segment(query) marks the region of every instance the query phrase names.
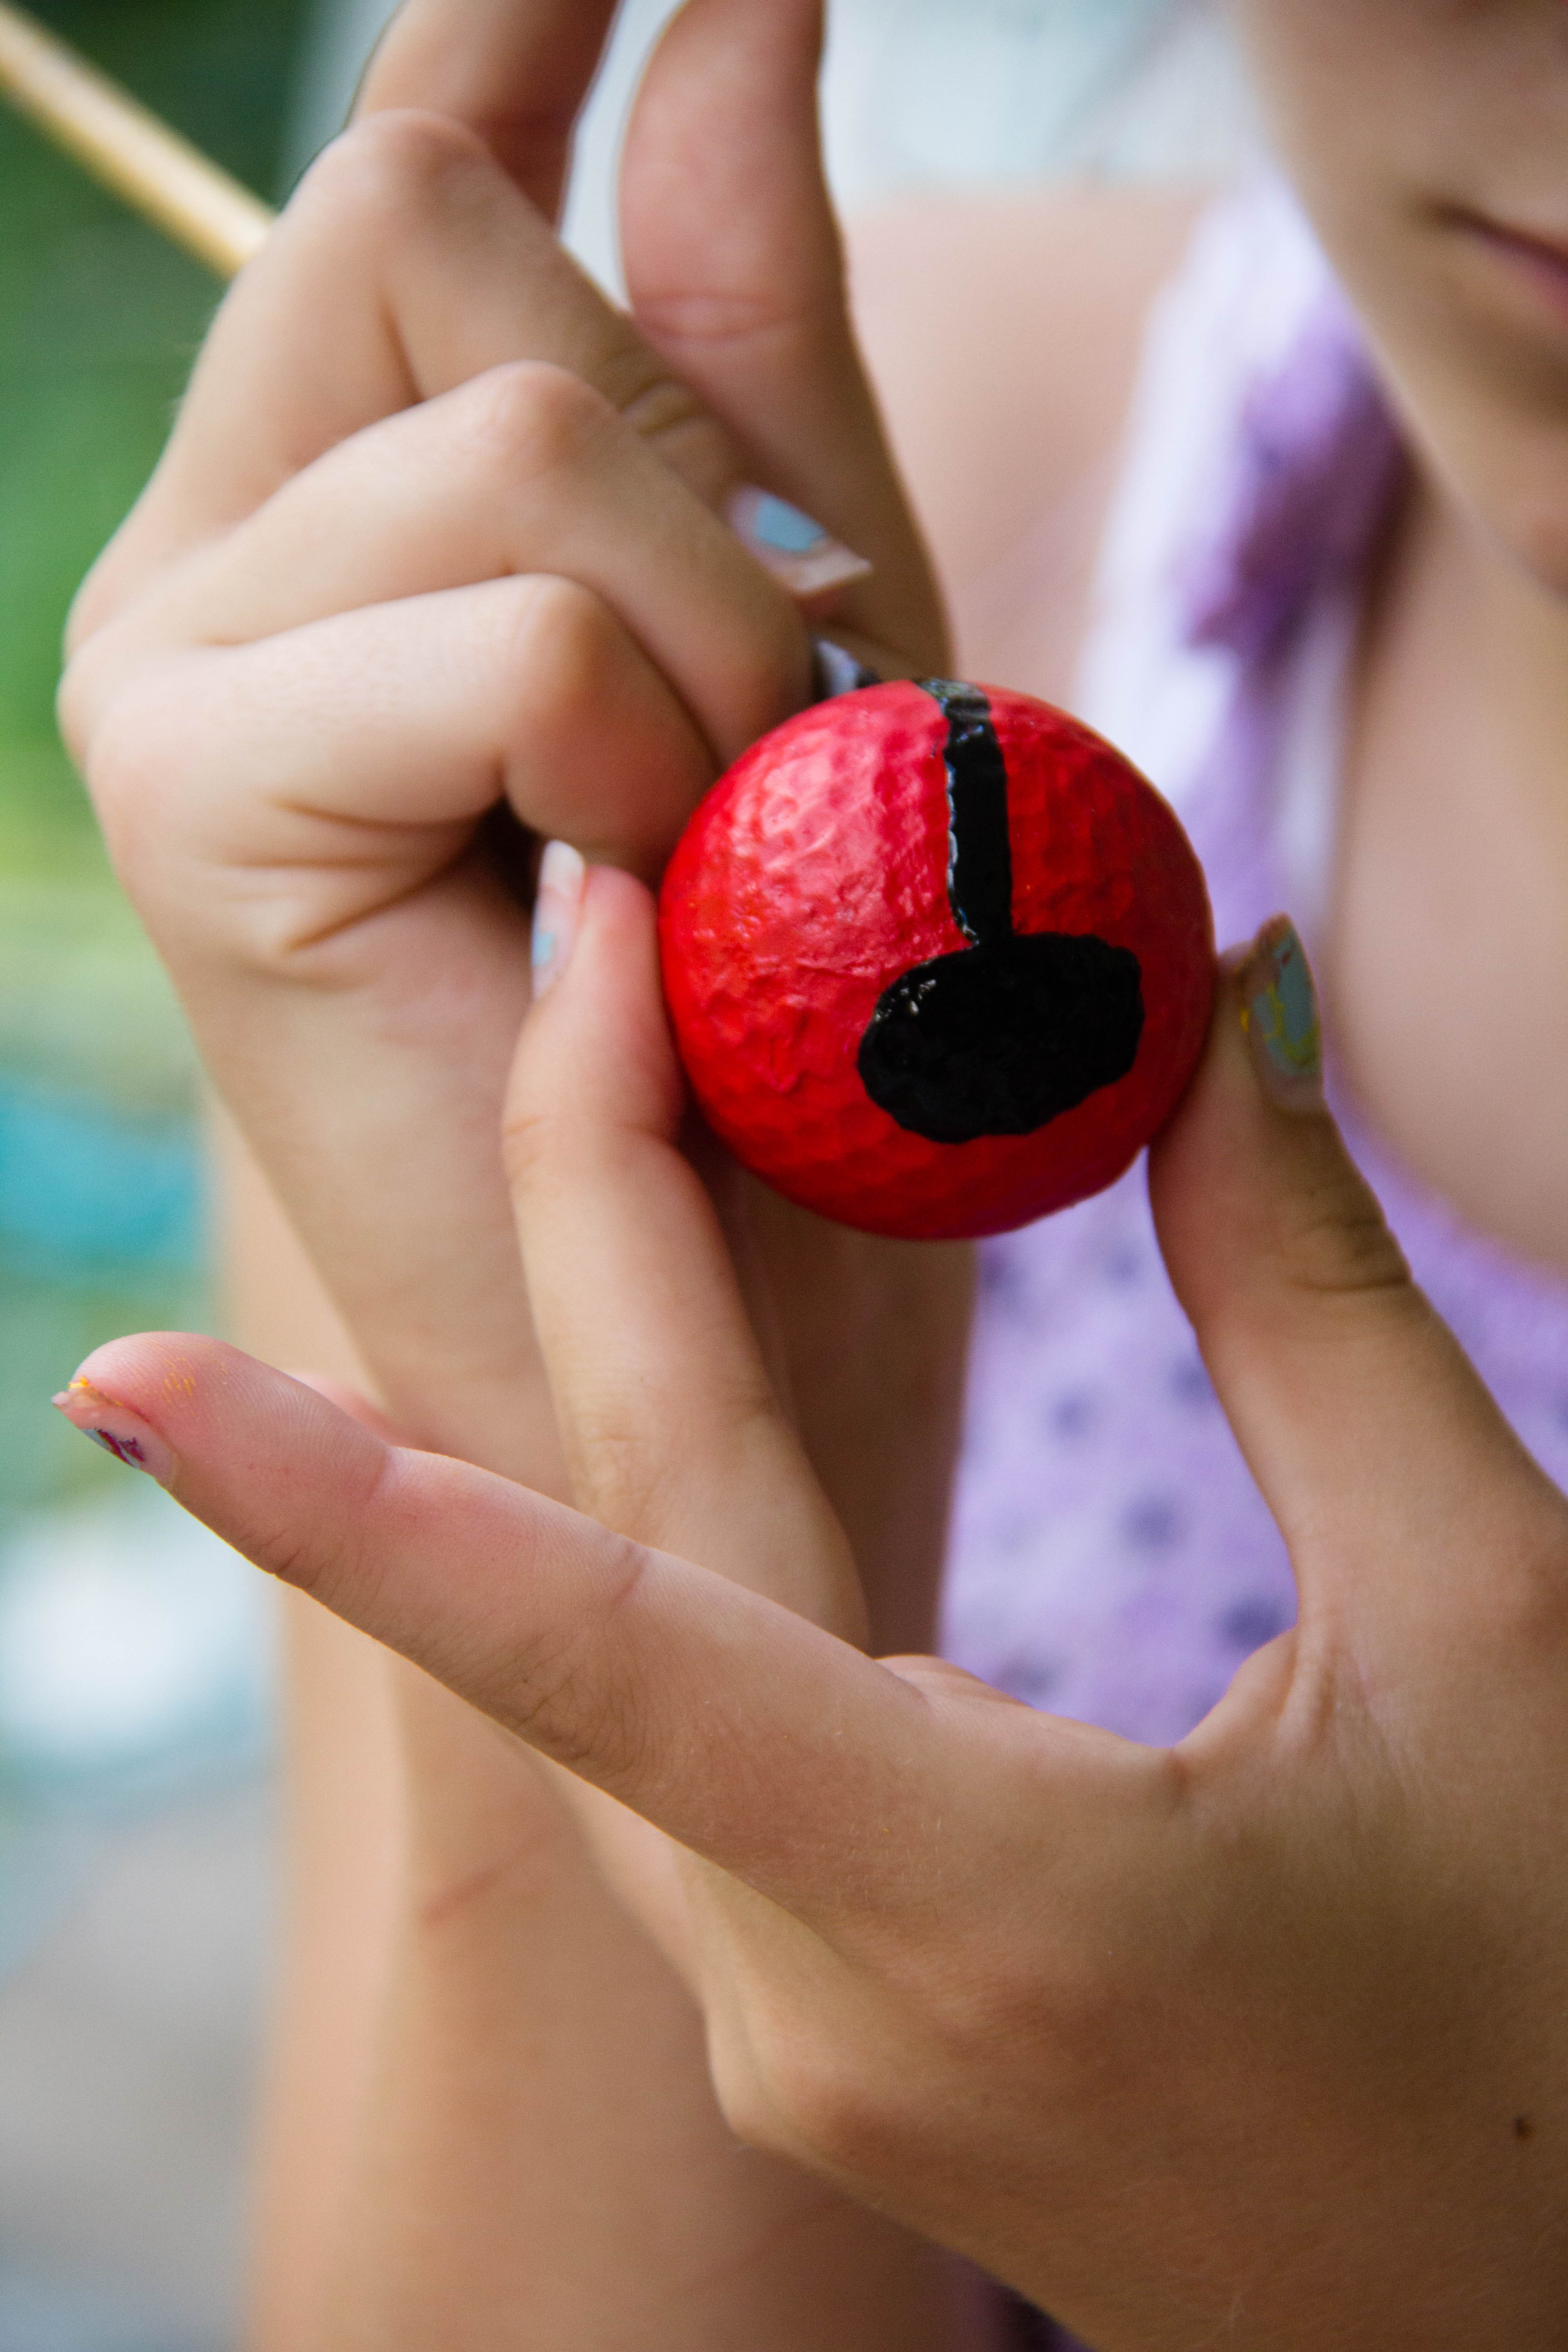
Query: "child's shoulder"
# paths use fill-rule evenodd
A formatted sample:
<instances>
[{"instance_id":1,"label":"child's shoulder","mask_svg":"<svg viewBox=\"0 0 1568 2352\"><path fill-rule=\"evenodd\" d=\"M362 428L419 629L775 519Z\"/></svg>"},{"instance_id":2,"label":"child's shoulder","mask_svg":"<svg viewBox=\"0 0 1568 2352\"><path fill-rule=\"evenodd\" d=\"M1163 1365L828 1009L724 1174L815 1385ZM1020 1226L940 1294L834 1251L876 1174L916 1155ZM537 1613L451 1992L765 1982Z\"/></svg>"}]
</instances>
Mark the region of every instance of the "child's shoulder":
<instances>
[{"instance_id":1,"label":"child's shoulder","mask_svg":"<svg viewBox=\"0 0 1568 2352\"><path fill-rule=\"evenodd\" d=\"M851 222L847 233L855 314L894 441L952 604L964 667L1059 697L1068 692L1082 624L1083 606L1152 300L1180 260L1207 195L1203 192L1090 186L913 195Z\"/></svg>"}]
</instances>

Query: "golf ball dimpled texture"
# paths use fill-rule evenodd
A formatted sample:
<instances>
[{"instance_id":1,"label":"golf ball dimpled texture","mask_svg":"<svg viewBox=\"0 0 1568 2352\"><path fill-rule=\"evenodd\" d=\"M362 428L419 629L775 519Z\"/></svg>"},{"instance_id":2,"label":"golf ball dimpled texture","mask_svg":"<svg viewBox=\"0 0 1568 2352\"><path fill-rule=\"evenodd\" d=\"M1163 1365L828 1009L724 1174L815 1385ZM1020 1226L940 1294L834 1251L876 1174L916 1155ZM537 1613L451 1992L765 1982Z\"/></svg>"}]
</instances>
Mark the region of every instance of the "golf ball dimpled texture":
<instances>
[{"instance_id":1,"label":"golf ball dimpled texture","mask_svg":"<svg viewBox=\"0 0 1568 2352\"><path fill-rule=\"evenodd\" d=\"M845 1223L894 1237L952 1239L1004 1232L1083 1198L1116 1180L1164 1121L1189 1080L1205 1035L1215 984L1212 920L1201 868L1173 811L1112 746L1059 711L1020 693L932 680L873 686L815 705L752 747L703 799L678 845L660 894L660 942L665 987L679 1051L706 1120L736 1158L788 1198Z\"/></svg>"}]
</instances>

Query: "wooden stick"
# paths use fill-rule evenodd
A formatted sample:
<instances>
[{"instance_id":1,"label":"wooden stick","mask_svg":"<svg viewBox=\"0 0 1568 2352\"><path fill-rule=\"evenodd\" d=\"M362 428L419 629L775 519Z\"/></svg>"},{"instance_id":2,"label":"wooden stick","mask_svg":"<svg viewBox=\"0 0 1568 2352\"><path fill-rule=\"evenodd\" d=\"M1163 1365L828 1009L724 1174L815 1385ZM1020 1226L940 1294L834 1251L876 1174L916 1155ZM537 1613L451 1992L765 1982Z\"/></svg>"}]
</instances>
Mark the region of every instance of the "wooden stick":
<instances>
[{"instance_id":1,"label":"wooden stick","mask_svg":"<svg viewBox=\"0 0 1568 2352\"><path fill-rule=\"evenodd\" d=\"M140 103L22 12L0 0L0 92L103 184L223 278L233 277L266 239L275 216L270 208Z\"/></svg>"}]
</instances>

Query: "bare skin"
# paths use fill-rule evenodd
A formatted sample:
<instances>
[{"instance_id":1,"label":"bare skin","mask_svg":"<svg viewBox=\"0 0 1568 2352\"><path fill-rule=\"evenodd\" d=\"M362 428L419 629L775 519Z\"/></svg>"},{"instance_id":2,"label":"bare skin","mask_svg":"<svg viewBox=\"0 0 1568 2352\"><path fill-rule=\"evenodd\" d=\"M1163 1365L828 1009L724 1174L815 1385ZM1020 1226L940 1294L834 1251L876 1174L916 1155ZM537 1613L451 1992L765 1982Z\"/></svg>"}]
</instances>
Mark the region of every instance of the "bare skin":
<instances>
[{"instance_id":1,"label":"bare skin","mask_svg":"<svg viewBox=\"0 0 1568 2352\"><path fill-rule=\"evenodd\" d=\"M1203 1725L1167 1752L1030 1711L935 1659L871 1660L760 1590L786 1526L797 1579L835 1580L837 1541L766 1378L712 1205L675 1144L680 1092L658 990L650 899L630 877L591 872L570 961L524 1030L509 1110L509 1158L542 1339L566 1444L590 1477L619 1475L596 1406L633 1360L646 1372L620 1433L664 1434L667 1506L702 1549L719 1528L741 1549L727 1576L707 1573L466 1465L395 1448L309 1391L212 1341L155 1334L99 1349L62 1404L78 1424L105 1432L238 1548L458 1689L507 1735L553 1756L679 1838L691 1961L720 2098L736 2130L986 2264L1108 2352L1418 2352L1461 2338L1487 2352L1552 2352L1568 2293L1567 1855L1557 1795L1568 1748L1568 1504L1534 1466L1418 1292L1310 1084L1278 1075L1238 1016L1259 983L1243 957L1224 977L1204 1069L1151 1158L1152 1197L1164 1255L1229 1418L1292 1550L1300 1622L1258 1653ZM517 2003L485 2021L504 2049Z\"/></svg>"},{"instance_id":2,"label":"bare skin","mask_svg":"<svg viewBox=\"0 0 1568 2352\"><path fill-rule=\"evenodd\" d=\"M1237 0L1235 12L1270 101L1283 153L1383 359L1416 457L1411 492L1368 613L1359 710L1344 783L1336 928L1324 975L1337 1038L1365 1108L1414 1169L1484 1231L1563 1272L1568 1268L1561 1170L1568 1158L1568 1101L1542 1077L1568 1049L1568 1013L1560 982L1568 935L1568 17L1543 0L1483 0L1440 9L1419 0L1376 0L1353 16L1300 0Z\"/></svg>"},{"instance_id":3,"label":"bare skin","mask_svg":"<svg viewBox=\"0 0 1568 2352\"><path fill-rule=\"evenodd\" d=\"M1533 0L1442 8L1400 0L1327 15L1306 0L1246 0L1237 11L1279 115L1286 152L1388 360L1419 457L1415 488L1368 618L1363 682L1342 839L1343 868L1326 977L1337 1030L1365 1105L1387 1136L1484 1227L1558 1265L1568 1264L1560 1209L1561 1091L1537 1082L1556 1062L1561 932L1568 887L1559 816L1563 676L1563 328L1550 267L1520 238L1563 237L1562 12ZM1083 270L1085 215L1050 205L868 225L857 250L859 313L922 516L952 588L963 667L1060 695L1069 680L1091 553L1146 299L1182 243L1190 211L1107 204L1095 222L1104 268ZM397 2323L427 2338L452 2305L442 2194L487 2274L459 2265L476 2324L538 2292L537 2273L510 2253L557 2228L563 2165L545 2177L530 2147L568 2147L563 2098L525 2034L510 2038L487 1992L523 1962L547 1981L567 1947L540 1934L544 1911L571 1938L588 1882L511 1768L439 1713L411 1738L437 1900L415 1903L393 2042L407 2058L381 2141L403 2176L363 2178L357 2275L398 2296ZM440 1330L385 1299L395 1249L366 1257L353 1222L313 1234L384 1388L422 1436L546 1483L554 1475L506 1395L543 1387L518 1338L499 1224L467 1259L473 1303ZM442 9L423 7L403 53L424 101L479 123L529 186L547 189L579 58L535 49L505 69L554 89L552 107L487 116L474 91L500 70L490 32L533 33L535 12L487 11L468 48L443 51ZM669 1989L659 1995L672 2067L653 2097L674 2137L626 2136L628 2211L661 2160L723 2174L729 2142L682 2104L697 2056L686 2011ZM900 2347L911 2345L889 2270L872 2236L845 2268L813 2215L822 2302L784 2313L783 2343L810 2343L851 2308L880 2312ZM944 237L973 309L973 336L1008 361L986 373L1006 397L977 422L975 382L935 339L923 268ZM545 2332L553 2345L629 2321L641 2352L664 2306L628 2306L625 2284L584 2252ZM774 480L849 535L866 447L863 413L845 431L814 411L824 450L861 452L809 484L762 430ZM467 2169L473 2134L495 2129L490 2080L445 2041L447 2019L467 2006L516 2074L506 2163ZM167 498L136 559L121 549L84 614L83 635L195 526ZM680 316L652 302L668 357L729 415L739 394L722 352L682 342ZM601 2105L611 2110L628 2060L595 2025L606 1989L565 1967L562 2000L583 1990L582 2046L605 2060ZM340 2042L325 2137L346 2151L369 2037ZM880 625L914 647L919 572L886 542L873 551L894 599ZM286 1191L300 1124L259 1089L245 1109ZM479 1890L480 1932L434 1958L425 1927L458 1886ZM791 693L789 631L748 582L770 691ZM436 2217L404 2273L385 2260L413 2199ZM275 2323L279 2345L308 2340L310 2288ZM367 1994L382 1966L370 1902L357 1966ZM778 2250L742 2198L733 2243ZM225 529L268 482L196 516ZM332 1200L295 1173L296 1217ZM667 2312L682 2345L699 2340L679 2297ZM416 1151L458 1129L429 1113ZM1384 96L1396 86L1405 101L1394 140ZM721 2343L738 2305L704 2313ZM704 723L719 737L738 714L709 707ZM863 2304L845 2300L852 2273L873 2283ZM741 2290L769 2292L765 2258ZM639 864L648 844L622 836L626 862ZM688 2212L704 2226L717 2208L699 2195ZM589 1938L622 1933L605 1908ZM547 1851L568 1874L552 1880L536 1866ZM628 1984L649 1964L627 1943Z\"/></svg>"},{"instance_id":4,"label":"bare skin","mask_svg":"<svg viewBox=\"0 0 1568 2352\"><path fill-rule=\"evenodd\" d=\"M961 671L1016 681L1068 702L1089 584L1148 301L1182 250L1197 204L1110 194L1051 205L1034 200L908 208L849 225L848 255L857 323L893 443L951 595ZM377 2038L378 1999L397 1921L395 1830L385 1825L403 1782L384 1651L286 1594L295 1667L290 1788L293 1916L261 2167L256 2341L268 2352L309 2340L341 2183L353 2174L355 2123ZM270 1362L307 1363L363 1389L367 1375L335 1309L233 1129L226 1124L219 1163L234 1212L232 1329L246 1347ZM909 300L915 268L931 267L933 237L972 310L974 334L1005 315L1015 336L997 380L1017 387L1016 405L984 437L964 427L972 383L945 378L928 306ZM1047 356L1064 343L1099 360L1068 378L1051 375ZM1042 435L1034 386L1052 383L1056 407ZM479 2126L462 2111L453 2116L455 2140ZM353 1867L361 1891L346 1902L342 1873ZM514 1965L503 1930L493 1964ZM367 1846L384 1859L365 1885Z\"/></svg>"},{"instance_id":5,"label":"bare skin","mask_svg":"<svg viewBox=\"0 0 1568 2352\"><path fill-rule=\"evenodd\" d=\"M705 7L682 24L644 101L642 330L613 315L556 251L542 214L608 9L410 9L371 77L363 127L321 166L219 318L160 475L79 601L63 706L125 877L179 977L211 1066L400 1425L546 1489L568 1485L530 1318L499 1152L501 1086L527 994L527 918L473 845L473 825L504 794L525 824L650 873L718 765L810 690L805 617L714 511L748 474L812 503L877 562L878 579L835 604L836 626L890 669L943 667L941 610L887 462L832 285L837 252L810 135L816 9ZM392 1822L339 1725L299 1775L297 1810L316 1816L326 1775L369 1789L378 1842L399 1852L391 1890L365 1886L344 1947L331 1919L303 1917L275 2116L262 2342L418 2344L520 2328L542 2345L795 2345L830 2338L851 2312L862 2344L947 2347L958 2324L942 2257L772 2155L741 2148L712 2097L699 2014L668 1959L605 1891L600 1870L648 1885L656 1937L664 1843L539 1772L422 1675L395 1690L402 1821ZM718 1168L713 1175L805 1441L839 1496L854 1544L830 1608L857 1640L879 1618L897 1640L930 1622L969 1285L964 1254L884 1249L801 1220ZM479 58L479 80L451 84L452 119L398 108ZM634 1527L658 1521L635 1476L595 1506ZM301 1851L299 1894L311 1903L335 1874L321 1844ZM304 1675L307 1747L329 1706L330 1672ZM706 135L710 68L721 79L726 137ZM716 195L738 241L719 251L703 232ZM668 167L694 150L712 157L717 187ZM307 1992L300 1971L328 1948L333 1963ZM486 109L497 88L515 93L504 127ZM368 1691L351 1716L392 1719Z\"/></svg>"},{"instance_id":6,"label":"bare skin","mask_svg":"<svg viewBox=\"0 0 1568 2352\"><path fill-rule=\"evenodd\" d=\"M1425 0L1382 0L1353 14L1300 0L1238 0L1234 12L1272 107L1284 156L1388 366L1416 459L1410 492L1368 604L1358 702L1344 779L1334 926L1321 976L1338 1048L1371 1120L1422 1177L1487 1234L1568 1273L1561 1171L1568 1160L1568 1095L1540 1078L1568 1053L1568 1004L1560 985L1568 930L1568 261L1509 247L1510 230L1568 245L1568 24L1558 7L1515 0L1436 10ZM1134 247L1160 255L1189 215L1178 205L1114 199L1025 199L910 209L858 233L855 247L867 343L972 669L1068 698L1097 525L1098 415L1122 413L1129 345L1148 289ZM931 256L943 268L944 303L973 301L949 340L931 331L923 273ZM1084 253L1102 270L1101 300L1058 310L1056 298ZM981 383L953 355L978 347L999 353Z\"/></svg>"}]
</instances>

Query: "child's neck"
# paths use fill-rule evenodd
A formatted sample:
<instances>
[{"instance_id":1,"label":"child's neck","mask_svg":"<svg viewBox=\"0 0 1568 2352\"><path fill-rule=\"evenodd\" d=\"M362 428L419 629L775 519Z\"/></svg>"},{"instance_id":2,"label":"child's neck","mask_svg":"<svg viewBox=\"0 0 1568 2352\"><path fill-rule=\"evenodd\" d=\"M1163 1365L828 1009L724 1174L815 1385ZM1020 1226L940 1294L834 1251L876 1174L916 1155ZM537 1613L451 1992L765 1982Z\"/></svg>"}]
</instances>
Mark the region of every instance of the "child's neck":
<instances>
[{"instance_id":1,"label":"child's neck","mask_svg":"<svg viewBox=\"0 0 1568 2352\"><path fill-rule=\"evenodd\" d=\"M1379 1127L1415 1169L1498 1238L1568 1268L1568 1089L1548 1079L1568 1058L1568 598L1552 596L1437 487L1418 481L1397 524L1371 599L1346 770L1335 926L1328 958L1331 1009L1352 1082Z\"/></svg>"}]
</instances>

